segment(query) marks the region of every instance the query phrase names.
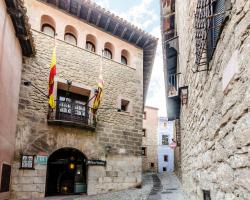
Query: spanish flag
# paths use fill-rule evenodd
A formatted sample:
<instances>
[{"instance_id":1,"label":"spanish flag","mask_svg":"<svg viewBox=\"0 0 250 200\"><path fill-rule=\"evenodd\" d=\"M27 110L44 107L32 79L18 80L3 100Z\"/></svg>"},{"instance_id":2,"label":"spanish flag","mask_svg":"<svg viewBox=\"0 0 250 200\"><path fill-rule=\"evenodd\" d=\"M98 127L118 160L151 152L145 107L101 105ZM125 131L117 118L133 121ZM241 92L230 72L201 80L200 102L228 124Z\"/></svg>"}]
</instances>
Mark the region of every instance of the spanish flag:
<instances>
[{"instance_id":1,"label":"spanish flag","mask_svg":"<svg viewBox=\"0 0 250 200\"><path fill-rule=\"evenodd\" d=\"M95 96L94 103L93 101L93 106L92 110L93 108L93 113L96 114L96 112L98 109L100 105L103 94L103 87L104 83L103 85L104 82L102 78L102 76L99 77L97 92Z\"/></svg>"},{"instance_id":2,"label":"spanish flag","mask_svg":"<svg viewBox=\"0 0 250 200\"><path fill-rule=\"evenodd\" d=\"M54 89L54 78L56 74L56 47L54 47L53 51L52 58L50 66L49 84L49 100L48 102L51 108L54 109L56 107L56 103L55 103L53 91Z\"/></svg>"}]
</instances>

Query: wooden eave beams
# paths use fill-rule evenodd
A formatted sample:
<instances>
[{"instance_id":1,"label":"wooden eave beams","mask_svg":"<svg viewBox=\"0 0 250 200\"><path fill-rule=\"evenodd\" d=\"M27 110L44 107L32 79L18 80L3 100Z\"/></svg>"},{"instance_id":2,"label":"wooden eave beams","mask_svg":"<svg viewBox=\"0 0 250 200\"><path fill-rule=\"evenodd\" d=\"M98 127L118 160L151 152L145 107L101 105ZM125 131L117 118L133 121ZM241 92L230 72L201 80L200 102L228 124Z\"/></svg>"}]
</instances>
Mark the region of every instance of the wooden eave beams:
<instances>
[{"instance_id":1,"label":"wooden eave beams","mask_svg":"<svg viewBox=\"0 0 250 200\"><path fill-rule=\"evenodd\" d=\"M133 31L130 36L128 40L130 42L135 33L134 31Z\"/></svg>"},{"instance_id":2,"label":"wooden eave beams","mask_svg":"<svg viewBox=\"0 0 250 200\"><path fill-rule=\"evenodd\" d=\"M106 32L108 28L111 20L111 17L109 17L107 21L105 27Z\"/></svg>"},{"instance_id":3,"label":"wooden eave beams","mask_svg":"<svg viewBox=\"0 0 250 200\"><path fill-rule=\"evenodd\" d=\"M127 30L127 27L125 27L121 35L121 38L123 38Z\"/></svg>"},{"instance_id":4,"label":"wooden eave beams","mask_svg":"<svg viewBox=\"0 0 250 200\"><path fill-rule=\"evenodd\" d=\"M114 36L115 35L117 30L119 26L119 23L116 23L116 25L113 31Z\"/></svg>"},{"instance_id":5,"label":"wooden eave beams","mask_svg":"<svg viewBox=\"0 0 250 200\"><path fill-rule=\"evenodd\" d=\"M91 20L90 19L91 14L92 10L89 6L87 17L87 21Z\"/></svg>"},{"instance_id":6,"label":"wooden eave beams","mask_svg":"<svg viewBox=\"0 0 250 200\"><path fill-rule=\"evenodd\" d=\"M97 18L96 25L97 26L99 26L100 20L102 15L103 14L99 13Z\"/></svg>"}]
</instances>

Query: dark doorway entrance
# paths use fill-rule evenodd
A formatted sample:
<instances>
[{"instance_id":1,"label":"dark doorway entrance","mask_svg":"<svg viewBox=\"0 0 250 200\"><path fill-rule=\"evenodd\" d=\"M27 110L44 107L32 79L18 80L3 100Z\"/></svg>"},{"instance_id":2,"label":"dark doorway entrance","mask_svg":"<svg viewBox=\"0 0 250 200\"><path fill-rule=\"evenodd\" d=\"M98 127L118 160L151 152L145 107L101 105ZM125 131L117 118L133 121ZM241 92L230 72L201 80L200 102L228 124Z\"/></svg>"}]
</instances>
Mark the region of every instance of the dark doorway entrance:
<instances>
[{"instance_id":1,"label":"dark doorway entrance","mask_svg":"<svg viewBox=\"0 0 250 200\"><path fill-rule=\"evenodd\" d=\"M69 195L83 193L87 193L87 185L86 181L87 169L86 164L87 158L79 150L72 148L63 148L56 151L49 156L47 168L46 191L46 196L59 195Z\"/></svg>"}]
</instances>

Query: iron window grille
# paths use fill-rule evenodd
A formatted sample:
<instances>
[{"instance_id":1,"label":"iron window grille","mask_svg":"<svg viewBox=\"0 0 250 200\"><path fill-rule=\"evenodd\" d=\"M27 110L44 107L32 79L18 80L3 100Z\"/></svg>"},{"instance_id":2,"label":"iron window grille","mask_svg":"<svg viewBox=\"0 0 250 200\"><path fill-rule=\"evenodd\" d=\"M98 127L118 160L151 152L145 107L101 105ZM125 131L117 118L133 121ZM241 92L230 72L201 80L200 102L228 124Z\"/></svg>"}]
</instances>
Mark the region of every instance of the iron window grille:
<instances>
[{"instance_id":1,"label":"iron window grille","mask_svg":"<svg viewBox=\"0 0 250 200\"><path fill-rule=\"evenodd\" d=\"M162 145L169 145L168 136L169 135L162 135Z\"/></svg>"},{"instance_id":2,"label":"iron window grille","mask_svg":"<svg viewBox=\"0 0 250 200\"><path fill-rule=\"evenodd\" d=\"M86 43L86 49L92 52L95 52L95 46L92 42L88 41Z\"/></svg>"}]
</instances>

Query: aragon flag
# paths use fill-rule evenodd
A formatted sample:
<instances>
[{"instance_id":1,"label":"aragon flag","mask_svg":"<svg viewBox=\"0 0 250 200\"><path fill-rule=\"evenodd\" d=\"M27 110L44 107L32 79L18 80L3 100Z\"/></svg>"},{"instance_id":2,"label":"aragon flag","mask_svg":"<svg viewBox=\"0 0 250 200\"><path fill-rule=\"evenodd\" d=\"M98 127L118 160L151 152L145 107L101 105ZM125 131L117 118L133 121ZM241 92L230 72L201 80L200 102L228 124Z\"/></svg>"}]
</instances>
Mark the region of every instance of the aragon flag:
<instances>
[{"instance_id":1,"label":"aragon flag","mask_svg":"<svg viewBox=\"0 0 250 200\"><path fill-rule=\"evenodd\" d=\"M56 47L54 47L50 66L49 84L49 100L48 102L50 107L53 109L56 107L56 103L54 99L54 93L53 95L54 85L54 78L56 74Z\"/></svg>"},{"instance_id":2,"label":"aragon flag","mask_svg":"<svg viewBox=\"0 0 250 200\"><path fill-rule=\"evenodd\" d=\"M104 82L101 75L100 76L99 78L97 92L93 103L93 107L92 110L93 108L93 113L96 114L96 112L98 109L100 105L103 94L103 82Z\"/></svg>"}]
</instances>

